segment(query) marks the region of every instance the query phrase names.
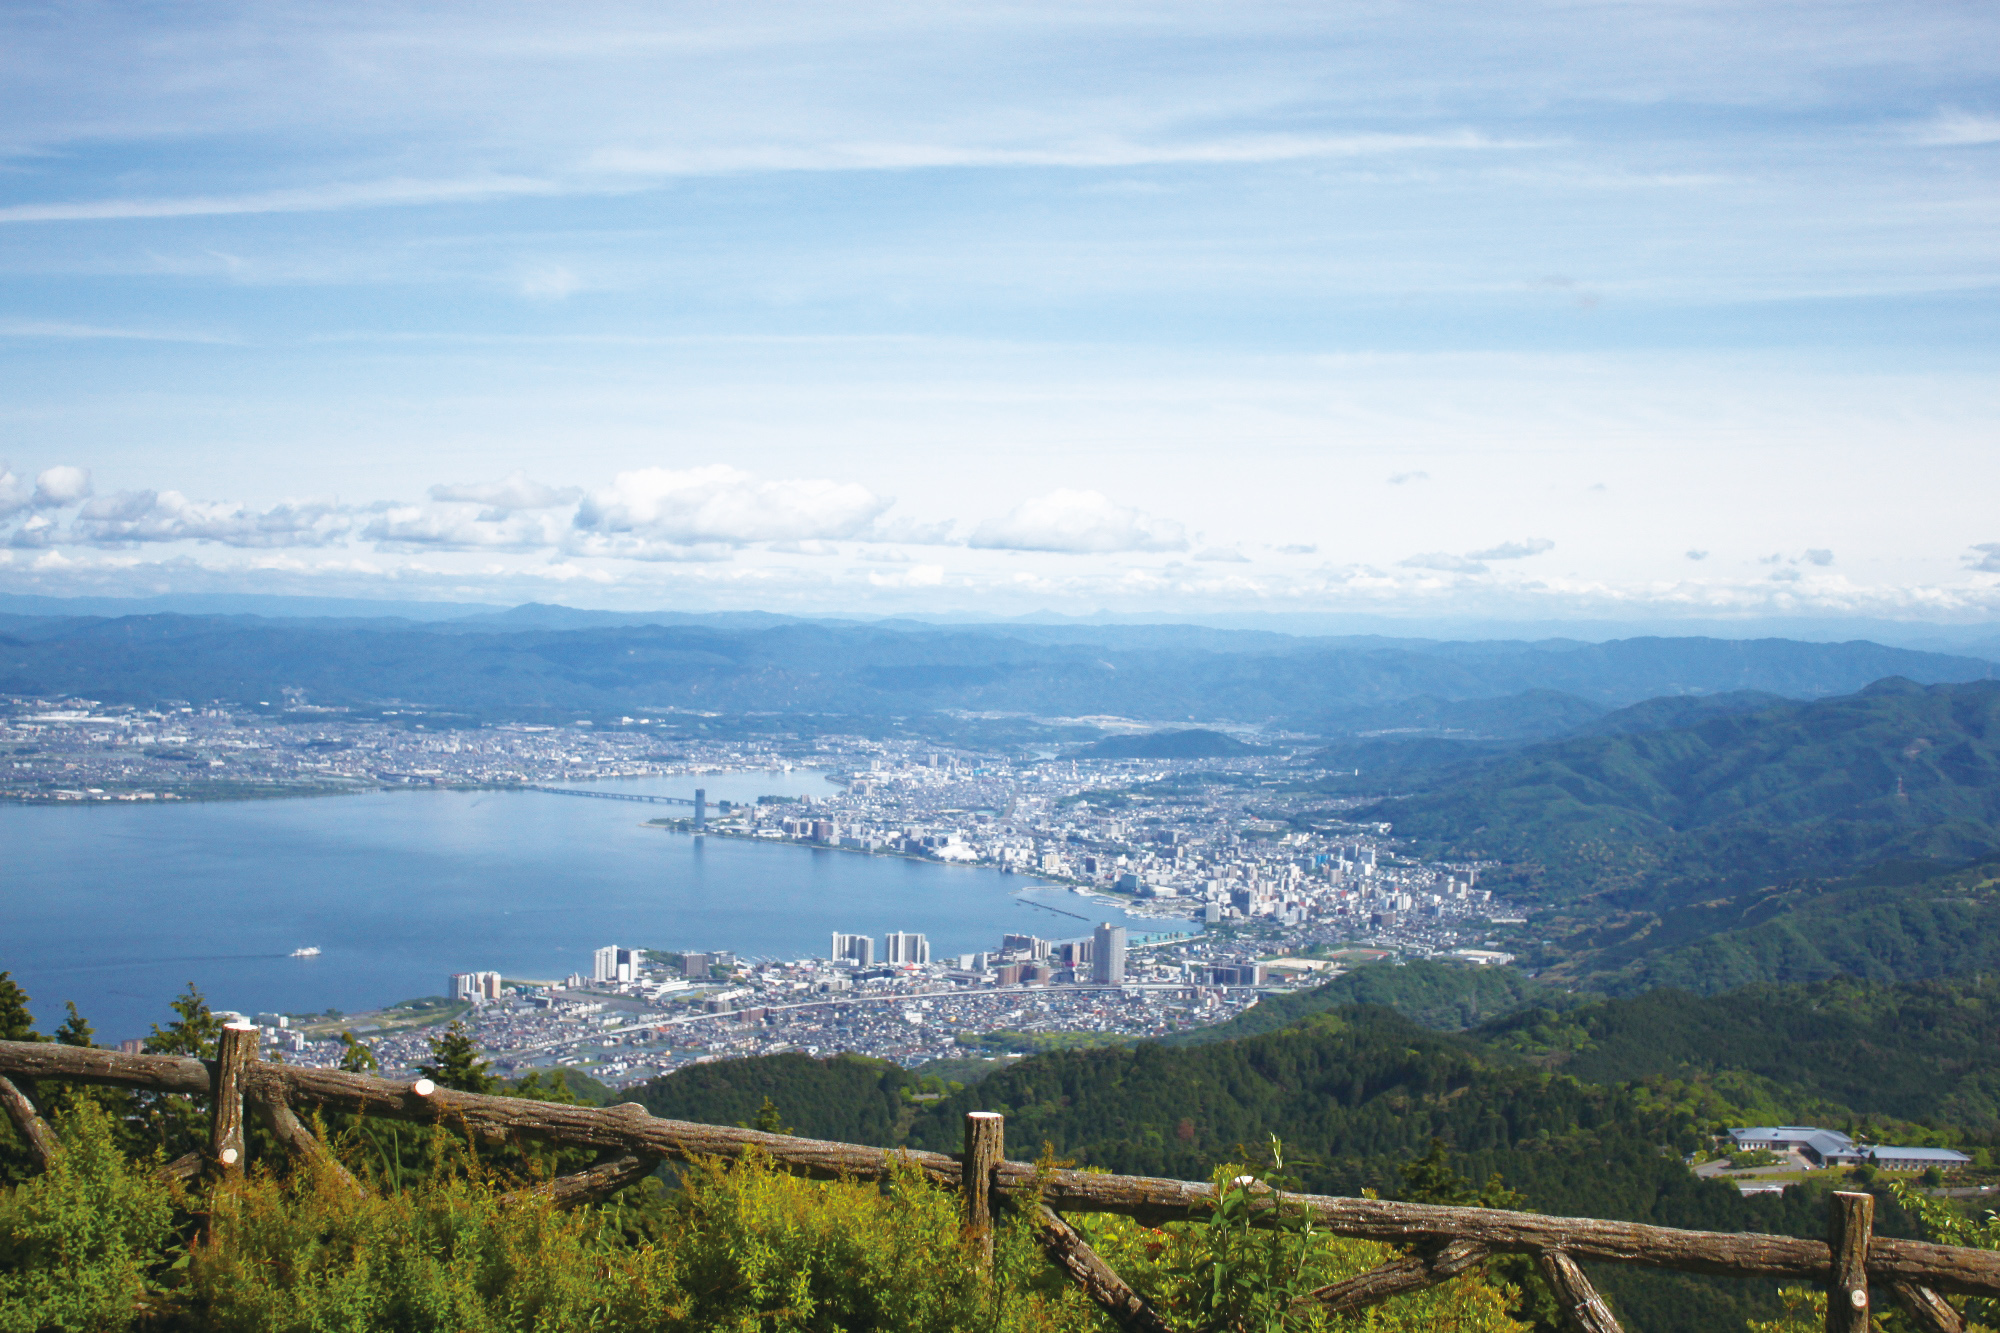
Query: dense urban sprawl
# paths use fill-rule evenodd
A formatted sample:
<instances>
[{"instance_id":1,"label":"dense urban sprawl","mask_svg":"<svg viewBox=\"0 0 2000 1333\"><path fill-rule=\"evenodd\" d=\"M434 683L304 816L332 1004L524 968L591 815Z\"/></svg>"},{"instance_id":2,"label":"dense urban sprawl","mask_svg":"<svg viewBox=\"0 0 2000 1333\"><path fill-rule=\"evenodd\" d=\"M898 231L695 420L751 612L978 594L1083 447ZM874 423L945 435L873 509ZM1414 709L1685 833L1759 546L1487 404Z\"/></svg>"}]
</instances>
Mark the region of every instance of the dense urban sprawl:
<instances>
[{"instance_id":1,"label":"dense urban sprawl","mask_svg":"<svg viewBox=\"0 0 2000 1333\"><path fill-rule=\"evenodd\" d=\"M0 797L31 801L182 800L395 786L533 786L620 777L699 775L811 767L835 779L826 797L765 797L752 804L659 797L661 836L734 837L992 867L1075 890L1052 902L1038 895L1040 936L1007 935L979 952L932 959L923 936L833 937L823 959L738 959L726 941L649 941L603 950L564 983L470 972L447 980L448 1004L345 1019L259 1017L295 1058L323 1064L339 1057L338 1030L352 1030L371 1043L385 1068L408 1070L427 1057L437 1021L459 1016L505 1072L566 1065L621 1084L698 1060L781 1051L856 1051L913 1065L969 1053L1032 1049L1058 1032L1132 1038L1162 1035L1230 1017L1268 990L1320 978L1359 957L1453 955L1473 966L1509 958L1493 946L1523 921L1478 886L1479 866L1424 863L1401 856L1389 825L1353 821L1354 801L1318 792L1310 759L1277 746L1224 759L1111 760L1050 753L989 753L927 741L783 735L708 741L662 736L650 716L552 725L436 726L387 708L359 718L285 699L241 707L110 708L82 700L7 700L0 721ZM1120 914L1160 924L1133 940L1101 919Z\"/></svg>"}]
</instances>

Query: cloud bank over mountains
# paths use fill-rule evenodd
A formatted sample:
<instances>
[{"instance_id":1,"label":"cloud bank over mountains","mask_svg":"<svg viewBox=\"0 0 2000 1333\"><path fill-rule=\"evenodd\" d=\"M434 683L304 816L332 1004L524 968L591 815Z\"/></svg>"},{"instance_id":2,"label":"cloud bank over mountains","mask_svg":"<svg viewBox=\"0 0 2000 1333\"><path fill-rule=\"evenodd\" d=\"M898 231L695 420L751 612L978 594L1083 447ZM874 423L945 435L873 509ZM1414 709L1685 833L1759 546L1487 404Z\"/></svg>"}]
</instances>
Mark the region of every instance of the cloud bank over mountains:
<instances>
[{"instance_id":1,"label":"cloud bank over mountains","mask_svg":"<svg viewBox=\"0 0 2000 1333\"><path fill-rule=\"evenodd\" d=\"M54 593L132 594L248 588L328 595L584 600L594 604L726 608L985 610L1069 609L1504 612L1532 617L1821 614L1975 619L2000 613L1999 541L1954 553L1962 573L1954 583L1918 588L1860 583L1839 570L1830 547L1746 556L1701 578L1616 581L1557 573L1546 564L1561 547L1548 536L1510 537L1465 550L1420 552L1383 562L1329 561L1316 543L1270 541L1271 533L1220 539L1095 490L1054 489L986 514L902 515L895 499L857 482L820 477L765 477L730 464L628 469L597 485L560 484L517 470L497 479L435 483L419 501L294 498L262 506L149 488L96 494L89 470L58 464L28 477L0 466L0 574L9 588ZM1707 552L1661 552L1679 563Z\"/></svg>"}]
</instances>

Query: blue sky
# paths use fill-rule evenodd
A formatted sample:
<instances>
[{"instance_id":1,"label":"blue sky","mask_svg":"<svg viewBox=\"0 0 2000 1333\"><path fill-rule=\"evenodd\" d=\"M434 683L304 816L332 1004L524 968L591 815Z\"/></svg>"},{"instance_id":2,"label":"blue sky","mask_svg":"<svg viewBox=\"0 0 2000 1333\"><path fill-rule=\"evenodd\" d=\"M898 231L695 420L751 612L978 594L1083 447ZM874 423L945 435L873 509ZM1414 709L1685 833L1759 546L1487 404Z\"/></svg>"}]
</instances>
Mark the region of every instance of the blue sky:
<instances>
[{"instance_id":1,"label":"blue sky","mask_svg":"<svg viewBox=\"0 0 2000 1333\"><path fill-rule=\"evenodd\" d=\"M2000 305L2000 14L1974 5L1576 4L419 6L13 4L0 15L0 591L109 594L230 591L832 612L1325 612L1544 619L1827 615L1984 622L2000 611Z\"/></svg>"}]
</instances>

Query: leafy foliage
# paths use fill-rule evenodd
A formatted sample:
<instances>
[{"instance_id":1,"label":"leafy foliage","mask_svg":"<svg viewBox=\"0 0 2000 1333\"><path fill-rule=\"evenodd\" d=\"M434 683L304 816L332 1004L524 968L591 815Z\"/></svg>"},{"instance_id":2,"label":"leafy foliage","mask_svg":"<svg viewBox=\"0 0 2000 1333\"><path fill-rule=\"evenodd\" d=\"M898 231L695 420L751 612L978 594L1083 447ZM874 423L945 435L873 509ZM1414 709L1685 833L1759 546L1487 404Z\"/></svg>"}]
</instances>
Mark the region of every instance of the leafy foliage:
<instances>
[{"instance_id":1,"label":"leafy foliage","mask_svg":"<svg viewBox=\"0 0 2000 1333\"><path fill-rule=\"evenodd\" d=\"M125 1161L109 1117L86 1101L56 1124L62 1147L47 1171L0 1195L0 1333L42 1333L46 1330L92 1330L123 1327L131 1319L171 1237L175 1211L172 1191Z\"/></svg>"}]
</instances>

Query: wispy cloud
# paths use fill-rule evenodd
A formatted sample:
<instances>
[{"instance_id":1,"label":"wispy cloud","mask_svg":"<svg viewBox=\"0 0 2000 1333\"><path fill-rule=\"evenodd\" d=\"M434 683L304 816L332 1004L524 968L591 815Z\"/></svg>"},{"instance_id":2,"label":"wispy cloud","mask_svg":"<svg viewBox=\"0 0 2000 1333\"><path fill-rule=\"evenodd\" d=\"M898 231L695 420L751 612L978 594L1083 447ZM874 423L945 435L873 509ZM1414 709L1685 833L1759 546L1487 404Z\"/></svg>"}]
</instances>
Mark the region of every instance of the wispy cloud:
<instances>
[{"instance_id":1,"label":"wispy cloud","mask_svg":"<svg viewBox=\"0 0 2000 1333\"><path fill-rule=\"evenodd\" d=\"M1506 560L1522 559L1546 552L1554 548L1555 542L1544 538L1532 538L1519 541L1507 541L1486 549L1467 553L1467 558L1475 561Z\"/></svg>"},{"instance_id":2,"label":"wispy cloud","mask_svg":"<svg viewBox=\"0 0 2000 1333\"><path fill-rule=\"evenodd\" d=\"M0 319L0 338L100 339L207 344L231 344L240 341L232 337L196 331L115 327L56 321Z\"/></svg>"},{"instance_id":3,"label":"wispy cloud","mask_svg":"<svg viewBox=\"0 0 2000 1333\"><path fill-rule=\"evenodd\" d=\"M1024 501L1005 516L981 523L968 542L974 548L1078 554L1180 551L1188 546L1186 530L1180 523L1152 515L1136 508L1118 505L1099 492L1062 489Z\"/></svg>"},{"instance_id":4,"label":"wispy cloud","mask_svg":"<svg viewBox=\"0 0 2000 1333\"><path fill-rule=\"evenodd\" d=\"M1928 146L1973 146L2000 143L2000 116L1970 113L1952 110L1942 112L1933 119L1914 128L1911 135L1915 142Z\"/></svg>"},{"instance_id":5,"label":"wispy cloud","mask_svg":"<svg viewBox=\"0 0 2000 1333\"><path fill-rule=\"evenodd\" d=\"M656 176L732 174L759 171L890 171L935 168L1093 168L1168 165L1230 165L1433 151L1502 151L1538 146L1532 142L1498 139L1469 129L1430 133L1367 133L1340 135L1265 134L1223 137L1190 136L1179 140L1147 143L1121 137L1084 138L1037 145L1002 146L910 141L851 141L822 144L600 149L589 156L585 167L592 171Z\"/></svg>"},{"instance_id":6,"label":"wispy cloud","mask_svg":"<svg viewBox=\"0 0 2000 1333\"><path fill-rule=\"evenodd\" d=\"M0 207L0 223L25 223L196 217L248 214L299 213L487 200L501 198L566 193L565 188L552 180L517 176L484 176L444 180L394 179L262 191L236 195L108 199L19 204Z\"/></svg>"}]
</instances>

